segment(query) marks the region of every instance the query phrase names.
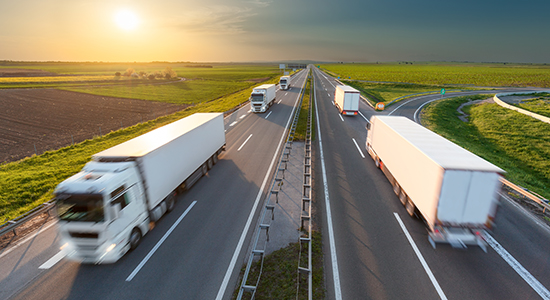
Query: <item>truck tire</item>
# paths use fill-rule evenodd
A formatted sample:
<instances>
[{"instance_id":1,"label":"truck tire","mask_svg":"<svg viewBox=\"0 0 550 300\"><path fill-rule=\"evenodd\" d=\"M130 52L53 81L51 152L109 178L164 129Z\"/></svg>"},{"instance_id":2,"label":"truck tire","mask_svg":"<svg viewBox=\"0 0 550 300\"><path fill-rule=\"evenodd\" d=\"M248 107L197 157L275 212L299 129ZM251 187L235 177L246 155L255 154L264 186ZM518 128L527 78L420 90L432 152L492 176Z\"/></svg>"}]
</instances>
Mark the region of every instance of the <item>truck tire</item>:
<instances>
[{"instance_id":1,"label":"truck tire","mask_svg":"<svg viewBox=\"0 0 550 300\"><path fill-rule=\"evenodd\" d=\"M406 209L408 214L412 217L416 216L415 215L415 206L411 199L409 197L408 199L405 207Z\"/></svg>"},{"instance_id":2,"label":"truck tire","mask_svg":"<svg viewBox=\"0 0 550 300\"><path fill-rule=\"evenodd\" d=\"M208 170L212 169L213 165L212 157L211 159L210 157L207 161L207 166Z\"/></svg>"},{"instance_id":3,"label":"truck tire","mask_svg":"<svg viewBox=\"0 0 550 300\"><path fill-rule=\"evenodd\" d=\"M397 181L394 181L393 188L394 193L398 196L400 195L401 191L401 189Z\"/></svg>"},{"instance_id":4,"label":"truck tire","mask_svg":"<svg viewBox=\"0 0 550 300\"><path fill-rule=\"evenodd\" d=\"M205 164L207 163L203 164L201 168L202 170L202 175L206 175L208 170L207 164Z\"/></svg>"},{"instance_id":5,"label":"truck tire","mask_svg":"<svg viewBox=\"0 0 550 300\"><path fill-rule=\"evenodd\" d=\"M129 240L130 244L130 250L134 250L139 244L141 240L142 236L141 232L137 227L132 230Z\"/></svg>"},{"instance_id":6,"label":"truck tire","mask_svg":"<svg viewBox=\"0 0 550 300\"><path fill-rule=\"evenodd\" d=\"M218 161L218 153L216 153L212 156L212 160L213 164L216 164Z\"/></svg>"},{"instance_id":7,"label":"truck tire","mask_svg":"<svg viewBox=\"0 0 550 300\"><path fill-rule=\"evenodd\" d=\"M375 156L374 163L375 161L375 165L378 169L380 166L380 161L377 156L376 158Z\"/></svg>"},{"instance_id":8,"label":"truck tire","mask_svg":"<svg viewBox=\"0 0 550 300\"><path fill-rule=\"evenodd\" d=\"M400 202L401 202L404 207L407 203L407 196L403 190L402 189L399 195Z\"/></svg>"},{"instance_id":9,"label":"truck tire","mask_svg":"<svg viewBox=\"0 0 550 300\"><path fill-rule=\"evenodd\" d=\"M166 208L168 214L170 212L174 209L176 200L175 197L174 193L170 194L172 195L169 195L165 201L166 201Z\"/></svg>"}]
</instances>

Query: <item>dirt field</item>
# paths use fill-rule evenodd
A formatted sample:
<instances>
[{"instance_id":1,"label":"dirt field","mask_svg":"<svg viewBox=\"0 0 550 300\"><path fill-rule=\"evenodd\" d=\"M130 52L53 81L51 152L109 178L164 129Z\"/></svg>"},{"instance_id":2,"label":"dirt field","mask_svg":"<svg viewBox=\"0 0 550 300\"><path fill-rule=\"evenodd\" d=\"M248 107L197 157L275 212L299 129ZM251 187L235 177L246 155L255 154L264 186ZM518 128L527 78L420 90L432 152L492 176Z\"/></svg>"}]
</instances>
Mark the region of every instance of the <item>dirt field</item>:
<instances>
[{"instance_id":1,"label":"dirt field","mask_svg":"<svg viewBox=\"0 0 550 300\"><path fill-rule=\"evenodd\" d=\"M60 148L69 145L73 142L77 143L96 136L103 135L111 131L126 127L183 109L185 106L156 102L97 96L53 89L7 89L0 91L0 163L14 161L36 154L40 154L46 151Z\"/></svg>"}]
</instances>

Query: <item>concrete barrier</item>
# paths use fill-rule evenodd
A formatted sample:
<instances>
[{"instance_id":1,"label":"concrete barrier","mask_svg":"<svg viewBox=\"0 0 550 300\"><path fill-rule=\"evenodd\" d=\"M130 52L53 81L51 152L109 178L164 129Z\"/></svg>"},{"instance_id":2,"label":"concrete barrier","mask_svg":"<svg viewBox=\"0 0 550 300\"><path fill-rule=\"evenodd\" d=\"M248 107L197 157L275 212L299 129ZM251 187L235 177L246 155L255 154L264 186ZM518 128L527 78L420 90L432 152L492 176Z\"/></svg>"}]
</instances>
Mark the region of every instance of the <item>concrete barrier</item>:
<instances>
[{"instance_id":1,"label":"concrete barrier","mask_svg":"<svg viewBox=\"0 0 550 300\"><path fill-rule=\"evenodd\" d=\"M504 102L498 98L500 97L514 95L519 95L526 94L524 95L539 93L550 93L550 91L546 90L547 91L538 91L532 92L534 91L526 92L504 93L496 94L493 98L494 101L499 105L506 108L510 109L537 119L539 120L550 124L550 118L522 109Z\"/></svg>"}]
</instances>

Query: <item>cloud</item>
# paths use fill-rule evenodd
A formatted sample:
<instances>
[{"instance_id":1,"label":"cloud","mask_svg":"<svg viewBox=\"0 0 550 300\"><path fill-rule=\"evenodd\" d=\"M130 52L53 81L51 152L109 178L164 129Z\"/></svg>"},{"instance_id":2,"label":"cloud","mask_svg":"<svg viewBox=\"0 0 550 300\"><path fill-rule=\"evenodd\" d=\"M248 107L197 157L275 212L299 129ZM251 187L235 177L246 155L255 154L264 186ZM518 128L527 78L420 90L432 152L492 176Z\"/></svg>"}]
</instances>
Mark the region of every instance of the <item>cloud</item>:
<instances>
[{"instance_id":1,"label":"cloud","mask_svg":"<svg viewBox=\"0 0 550 300\"><path fill-rule=\"evenodd\" d=\"M185 12L181 17L176 20L173 20L171 25L184 30L189 33L205 35L233 35L245 33L244 24L249 17L256 15L252 8L246 7L219 5L214 5L212 6L202 7L194 10ZM259 0L255 0L254 2L264 3Z\"/></svg>"}]
</instances>

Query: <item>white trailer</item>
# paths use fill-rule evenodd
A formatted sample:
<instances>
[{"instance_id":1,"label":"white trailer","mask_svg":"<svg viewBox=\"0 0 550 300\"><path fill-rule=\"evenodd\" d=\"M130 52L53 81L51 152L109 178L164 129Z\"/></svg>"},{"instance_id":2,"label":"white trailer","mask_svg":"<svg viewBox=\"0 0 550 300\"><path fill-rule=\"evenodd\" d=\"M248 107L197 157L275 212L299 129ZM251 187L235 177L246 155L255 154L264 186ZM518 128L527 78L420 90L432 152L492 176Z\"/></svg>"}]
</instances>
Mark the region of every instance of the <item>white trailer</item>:
<instances>
[{"instance_id":1,"label":"white trailer","mask_svg":"<svg viewBox=\"0 0 550 300\"><path fill-rule=\"evenodd\" d=\"M172 210L175 204L176 192L191 186L218 161L218 155L225 149L225 138L223 113L198 113L167 125L93 155L92 160L78 173L59 184L54 192L58 211L60 237L68 258L87 263L114 263L129 250L135 248L150 228L149 223L157 221L163 214Z\"/></svg>"},{"instance_id":2,"label":"white trailer","mask_svg":"<svg viewBox=\"0 0 550 300\"><path fill-rule=\"evenodd\" d=\"M274 103L276 95L276 84L264 84L257 87L253 88L250 98L251 108L252 112L258 113L261 112L261 113L266 112L269 107Z\"/></svg>"},{"instance_id":3,"label":"white trailer","mask_svg":"<svg viewBox=\"0 0 550 300\"><path fill-rule=\"evenodd\" d=\"M291 77L286 75L281 77L279 83L280 87L282 90L286 90L290 89L291 85L290 86Z\"/></svg>"},{"instance_id":4,"label":"white trailer","mask_svg":"<svg viewBox=\"0 0 550 300\"><path fill-rule=\"evenodd\" d=\"M352 87L345 85L337 85L334 96L334 104L338 109L341 114L348 115L357 115L359 110L360 92Z\"/></svg>"},{"instance_id":5,"label":"white trailer","mask_svg":"<svg viewBox=\"0 0 550 300\"><path fill-rule=\"evenodd\" d=\"M417 215L425 221L429 232L429 239L434 249L436 241L449 243L454 247L466 247L466 245L479 245L485 250L487 246L480 235L480 230L490 228L495 217L499 191L501 187L500 178L505 171L405 117L381 116L372 116L366 142L366 148L368 152L392 184L396 194L411 216Z\"/></svg>"}]
</instances>

